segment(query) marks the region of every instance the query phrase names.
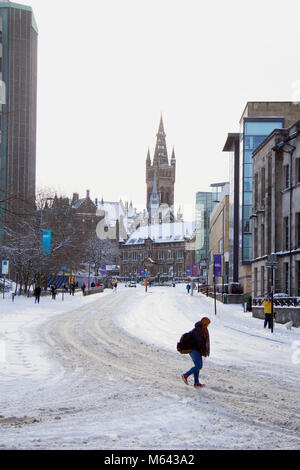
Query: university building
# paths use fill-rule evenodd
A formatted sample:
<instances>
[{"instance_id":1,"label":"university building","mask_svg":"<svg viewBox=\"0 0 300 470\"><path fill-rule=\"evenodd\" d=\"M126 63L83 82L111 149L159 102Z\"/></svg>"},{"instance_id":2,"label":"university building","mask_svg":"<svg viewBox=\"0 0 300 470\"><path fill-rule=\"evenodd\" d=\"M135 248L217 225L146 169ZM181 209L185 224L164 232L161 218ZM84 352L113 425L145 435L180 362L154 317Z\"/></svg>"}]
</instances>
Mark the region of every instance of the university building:
<instances>
[{"instance_id":1,"label":"university building","mask_svg":"<svg viewBox=\"0 0 300 470\"><path fill-rule=\"evenodd\" d=\"M174 149L169 161L163 120L161 116L158 130L154 156L152 162L149 150L146 161L146 209L143 217L136 229L127 239L121 240L119 244L120 256L120 276L126 278L136 278L143 277L147 273L148 278L169 279L184 278L187 271L192 273L192 268L195 263L195 228L193 223L183 222L183 217L180 208L175 216L174 209L174 194L176 167L176 161Z\"/></svg>"}]
</instances>

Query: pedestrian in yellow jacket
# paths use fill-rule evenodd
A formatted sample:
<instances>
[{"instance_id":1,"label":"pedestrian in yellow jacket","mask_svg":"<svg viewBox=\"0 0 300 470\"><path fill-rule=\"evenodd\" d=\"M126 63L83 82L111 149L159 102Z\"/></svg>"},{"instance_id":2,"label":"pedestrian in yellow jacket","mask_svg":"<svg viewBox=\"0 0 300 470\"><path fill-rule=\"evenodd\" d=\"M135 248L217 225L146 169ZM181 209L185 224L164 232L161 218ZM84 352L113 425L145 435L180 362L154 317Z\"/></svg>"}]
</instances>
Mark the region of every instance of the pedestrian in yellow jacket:
<instances>
[{"instance_id":1,"label":"pedestrian in yellow jacket","mask_svg":"<svg viewBox=\"0 0 300 470\"><path fill-rule=\"evenodd\" d=\"M272 314L271 316L272 310L272 303L270 297L271 296L267 296L265 300L263 301L262 306L264 307L265 319L264 323L264 327L265 329L268 324L268 328L271 328L272 322ZM275 314L275 308L273 303L273 314Z\"/></svg>"}]
</instances>

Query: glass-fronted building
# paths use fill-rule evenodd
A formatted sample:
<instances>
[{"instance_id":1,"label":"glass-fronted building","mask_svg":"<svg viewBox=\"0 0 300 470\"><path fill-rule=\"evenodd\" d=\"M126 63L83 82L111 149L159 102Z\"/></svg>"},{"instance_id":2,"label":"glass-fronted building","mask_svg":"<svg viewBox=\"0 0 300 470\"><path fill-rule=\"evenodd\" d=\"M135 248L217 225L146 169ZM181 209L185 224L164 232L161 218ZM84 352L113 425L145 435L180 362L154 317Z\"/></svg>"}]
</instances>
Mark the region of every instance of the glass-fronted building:
<instances>
[{"instance_id":1,"label":"glass-fronted building","mask_svg":"<svg viewBox=\"0 0 300 470\"><path fill-rule=\"evenodd\" d=\"M212 190L211 192L196 192L196 241L195 260L198 265L200 275L204 275L204 274L209 263L209 236L210 216L213 209L218 201L219 194L225 184L226 183L211 184Z\"/></svg>"},{"instance_id":2,"label":"glass-fronted building","mask_svg":"<svg viewBox=\"0 0 300 470\"><path fill-rule=\"evenodd\" d=\"M240 200L242 204L241 225L241 257L240 257L242 264L250 264L252 259L252 225L251 221L252 209L252 153L274 129L280 129L284 127L284 117L271 117L251 116L243 119L242 123L243 127L241 130L241 156L242 154L240 173L242 180L240 187L241 192L240 196Z\"/></svg>"}]
</instances>

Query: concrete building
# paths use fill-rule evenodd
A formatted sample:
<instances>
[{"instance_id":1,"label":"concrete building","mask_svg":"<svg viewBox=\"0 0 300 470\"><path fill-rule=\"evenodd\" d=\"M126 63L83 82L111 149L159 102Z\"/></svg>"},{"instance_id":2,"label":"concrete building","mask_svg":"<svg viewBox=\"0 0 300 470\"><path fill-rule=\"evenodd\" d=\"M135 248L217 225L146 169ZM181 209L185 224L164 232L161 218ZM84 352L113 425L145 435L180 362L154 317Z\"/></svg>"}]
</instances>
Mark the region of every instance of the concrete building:
<instances>
[{"instance_id":1,"label":"concrete building","mask_svg":"<svg viewBox=\"0 0 300 470\"><path fill-rule=\"evenodd\" d=\"M253 179L252 156L253 152L266 138L274 129L280 129L290 126L300 118L300 107L298 103L290 102L248 102L245 107L240 120L240 133L228 134L223 151L232 153L230 166L234 170L230 172L230 185L231 189L230 204L230 276L234 282L241 282L244 292L251 292L252 287L251 274L251 264L253 256L252 249L252 191Z\"/></svg>"},{"instance_id":2,"label":"concrete building","mask_svg":"<svg viewBox=\"0 0 300 470\"><path fill-rule=\"evenodd\" d=\"M32 210L35 199L36 171L36 139L37 51L38 32L33 12L31 7L7 1L0 1L0 76L2 88L0 110L1 114L0 187L0 215L0 234L4 232L1 229L9 216L15 217Z\"/></svg>"},{"instance_id":3,"label":"concrete building","mask_svg":"<svg viewBox=\"0 0 300 470\"><path fill-rule=\"evenodd\" d=\"M285 293L292 297L300 297L300 120L287 129L278 129L273 131L253 153L253 196L252 231L253 235L252 246L253 253L252 268L252 292L253 298L261 297L270 292L272 288L274 293ZM273 287L271 284L271 271L266 265L269 255L276 255L279 269L274 269Z\"/></svg>"}]
</instances>

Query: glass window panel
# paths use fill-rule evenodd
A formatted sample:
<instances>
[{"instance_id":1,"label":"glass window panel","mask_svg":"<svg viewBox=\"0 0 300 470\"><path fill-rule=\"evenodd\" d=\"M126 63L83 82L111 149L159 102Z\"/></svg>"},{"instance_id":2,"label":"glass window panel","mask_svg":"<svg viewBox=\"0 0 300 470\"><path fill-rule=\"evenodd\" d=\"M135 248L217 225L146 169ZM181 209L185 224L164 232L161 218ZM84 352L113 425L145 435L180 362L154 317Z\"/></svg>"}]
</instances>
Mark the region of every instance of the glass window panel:
<instances>
[{"instance_id":1,"label":"glass window panel","mask_svg":"<svg viewBox=\"0 0 300 470\"><path fill-rule=\"evenodd\" d=\"M252 192L245 191L243 195L243 203L246 205L251 205L252 203Z\"/></svg>"},{"instance_id":2,"label":"glass window panel","mask_svg":"<svg viewBox=\"0 0 300 470\"><path fill-rule=\"evenodd\" d=\"M250 121L252 122L245 122L245 134L250 135L266 136L270 134L274 129L282 128L283 126L282 122L278 121L266 122L259 121L261 122Z\"/></svg>"},{"instance_id":3,"label":"glass window panel","mask_svg":"<svg viewBox=\"0 0 300 470\"><path fill-rule=\"evenodd\" d=\"M252 151L246 150L244 153L244 163L247 163L252 164Z\"/></svg>"},{"instance_id":4,"label":"glass window panel","mask_svg":"<svg viewBox=\"0 0 300 470\"><path fill-rule=\"evenodd\" d=\"M253 147L251 148L255 149L264 141L267 136L263 135L264 136L253 136Z\"/></svg>"},{"instance_id":5,"label":"glass window panel","mask_svg":"<svg viewBox=\"0 0 300 470\"><path fill-rule=\"evenodd\" d=\"M247 248L249 247L243 247L243 261L251 261L252 257L252 249L251 247Z\"/></svg>"},{"instance_id":6,"label":"glass window panel","mask_svg":"<svg viewBox=\"0 0 300 470\"><path fill-rule=\"evenodd\" d=\"M244 191L252 191L252 178L244 178Z\"/></svg>"},{"instance_id":7,"label":"glass window panel","mask_svg":"<svg viewBox=\"0 0 300 470\"><path fill-rule=\"evenodd\" d=\"M244 164L244 178L247 178L252 177L252 164Z\"/></svg>"},{"instance_id":8,"label":"glass window panel","mask_svg":"<svg viewBox=\"0 0 300 470\"><path fill-rule=\"evenodd\" d=\"M252 205L245 205L243 208L243 218L245 219L249 219L252 214Z\"/></svg>"}]
</instances>

